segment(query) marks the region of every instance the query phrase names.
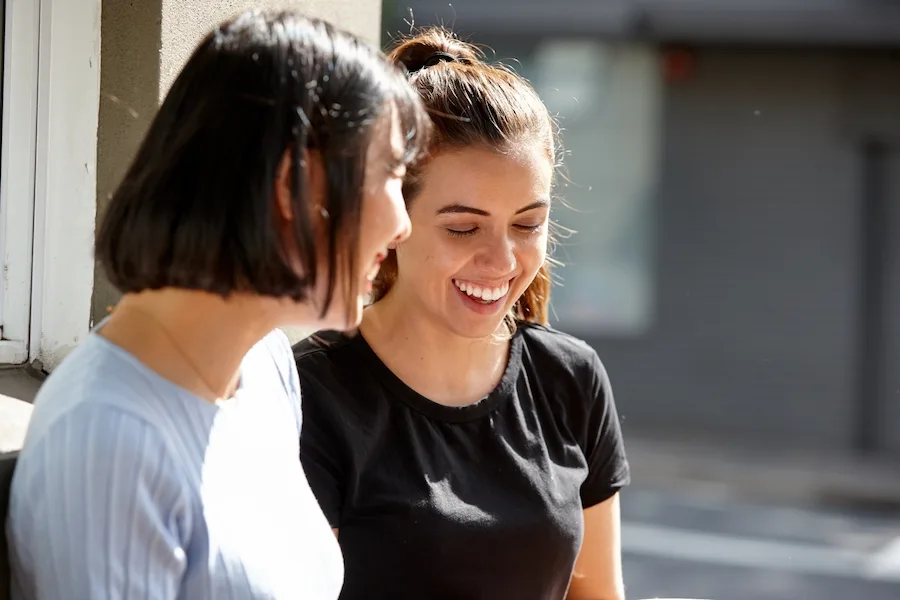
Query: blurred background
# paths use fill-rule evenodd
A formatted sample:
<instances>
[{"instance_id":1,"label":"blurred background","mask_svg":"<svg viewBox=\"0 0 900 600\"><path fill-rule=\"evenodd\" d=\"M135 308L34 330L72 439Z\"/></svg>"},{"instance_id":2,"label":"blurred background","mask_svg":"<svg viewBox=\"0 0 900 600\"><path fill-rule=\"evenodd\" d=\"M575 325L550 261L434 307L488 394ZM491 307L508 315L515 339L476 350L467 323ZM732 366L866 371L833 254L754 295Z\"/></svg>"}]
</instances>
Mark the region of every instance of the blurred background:
<instances>
[{"instance_id":1,"label":"blurred background","mask_svg":"<svg viewBox=\"0 0 900 600\"><path fill-rule=\"evenodd\" d=\"M554 326L590 341L610 372L635 480L623 497L623 540L628 598L679 596L722 599L900 599L900 0L453 0L384 0L384 43L420 25L443 24L528 78L560 122L566 159L552 218L577 232L561 238L554 254L562 263L552 305Z\"/></svg>"}]
</instances>

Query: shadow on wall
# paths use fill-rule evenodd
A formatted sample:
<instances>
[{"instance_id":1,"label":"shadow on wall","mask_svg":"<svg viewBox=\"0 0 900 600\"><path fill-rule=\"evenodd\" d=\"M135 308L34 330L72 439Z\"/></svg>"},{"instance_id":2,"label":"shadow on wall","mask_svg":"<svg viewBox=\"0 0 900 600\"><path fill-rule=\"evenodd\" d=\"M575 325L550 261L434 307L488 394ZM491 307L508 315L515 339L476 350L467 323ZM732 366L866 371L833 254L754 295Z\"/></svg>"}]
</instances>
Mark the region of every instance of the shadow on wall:
<instances>
[{"instance_id":1,"label":"shadow on wall","mask_svg":"<svg viewBox=\"0 0 900 600\"><path fill-rule=\"evenodd\" d=\"M143 0L139 3L128 0L102 0L101 15L101 36L102 50L98 139L97 178L97 224L104 214L109 198L124 175L157 109L160 96L160 74L162 22L162 0ZM108 314L107 308L116 304L121 296L109 283L99 266L95 266L95 283L92 301L92 322L96 323Z\"/></svg>"}]
</instances>

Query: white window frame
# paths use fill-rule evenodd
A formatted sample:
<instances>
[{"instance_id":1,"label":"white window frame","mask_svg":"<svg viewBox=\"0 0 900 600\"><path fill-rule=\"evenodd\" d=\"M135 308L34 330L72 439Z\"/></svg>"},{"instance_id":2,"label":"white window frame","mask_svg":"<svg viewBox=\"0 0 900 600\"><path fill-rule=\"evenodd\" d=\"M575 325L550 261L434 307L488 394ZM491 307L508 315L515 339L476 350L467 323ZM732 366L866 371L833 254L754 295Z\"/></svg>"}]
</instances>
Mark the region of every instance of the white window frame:
<instances>
[{"instance_id":1,"label":"white window frame","mask_svg":"<svg viewBox=\"0 0 900 600\"><path fill-rule=\"evenodd\" d=\"M0 341L0 363L22 363L29 359L45 370L52 370L89 332L94 270L93 252L96 206L97 135L100 91L100 0L7 0L2 151L0 158L0 251L3 262L2 294L0 298L4 339Z\"/></svg>"},{"instance_id":2,"label":"white window frame","mask_svg":"<svg viewBox=\"0 0 900 600\"><path fill-rule=\"evenodd\" d=\"M2 319L2 338L0 342L0 363L13 364L24 363L28 358L28 348L32 284L32 258L34 211L36 133L37 127L39 31L40 27L40 3L33 0L7 0L5 10L4 39L2 137L0 152L0 253L3 268L0 289L0 315Z\"/></svg>"},{"instance_id":3,"label":"white window frame","mask_svg":"<svg viewBox=\"0 0 900 600\"><path fill-rule=\"evenodd\" d=\"M52 370L89 332L94 281L94 241L96 210L97 139L100 97L100 52L101 0L39 0L41 7L35 196L31 318L29 358L38 361L45 370Z\"/></svg>"}]
</instances>

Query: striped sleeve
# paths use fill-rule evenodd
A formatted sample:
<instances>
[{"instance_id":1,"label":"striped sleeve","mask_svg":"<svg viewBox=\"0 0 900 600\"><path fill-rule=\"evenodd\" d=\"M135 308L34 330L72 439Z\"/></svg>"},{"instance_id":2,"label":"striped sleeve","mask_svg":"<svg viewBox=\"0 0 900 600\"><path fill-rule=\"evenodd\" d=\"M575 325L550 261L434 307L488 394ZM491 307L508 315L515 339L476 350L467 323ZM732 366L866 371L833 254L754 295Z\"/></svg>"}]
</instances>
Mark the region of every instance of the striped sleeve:
<instances>
[{"instance_id":1,"label":"striped sleeve","mask_svg":"<svg viewBox=\"0 0 900 600\"><path fill-rule=\"evenodd\" d=\"M55 598L176 599L186 564L184 532L189 531L189 506L180 475L157 431L143 421L116 408L95 404L85 405L62 417L30 451L20 457L13 486L8 527L12 544L14 578L19 597L41 600Z\"/></svg>"}]
</instances>

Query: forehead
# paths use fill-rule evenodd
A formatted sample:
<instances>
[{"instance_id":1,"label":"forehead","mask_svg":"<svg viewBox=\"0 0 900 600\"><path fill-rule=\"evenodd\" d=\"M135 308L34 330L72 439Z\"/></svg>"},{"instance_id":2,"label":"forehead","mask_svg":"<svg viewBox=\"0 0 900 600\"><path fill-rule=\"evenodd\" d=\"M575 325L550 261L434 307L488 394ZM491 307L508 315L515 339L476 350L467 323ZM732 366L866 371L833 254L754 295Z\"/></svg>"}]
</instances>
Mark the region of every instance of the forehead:
<instances>
[{"instance_id":1,"label":"forehead","mask_svg":"<svg viewBox=\"0 0 900 600\"><path fill-rule=\"evenodd\" d=\"M451 201L490 210L490 206L496 206L499 211L501 204L510 203L516 210L525 204L538 200L549 200L552 183L553 165L540 144L524 144L511 153L501 153L489 148L473 147L443 152L431 158L425 168L422 195L434 202Z\"/></svg>"}]
</instances>

